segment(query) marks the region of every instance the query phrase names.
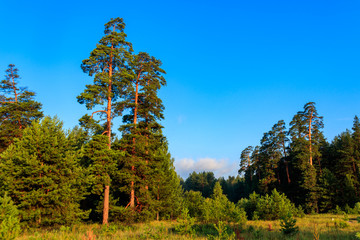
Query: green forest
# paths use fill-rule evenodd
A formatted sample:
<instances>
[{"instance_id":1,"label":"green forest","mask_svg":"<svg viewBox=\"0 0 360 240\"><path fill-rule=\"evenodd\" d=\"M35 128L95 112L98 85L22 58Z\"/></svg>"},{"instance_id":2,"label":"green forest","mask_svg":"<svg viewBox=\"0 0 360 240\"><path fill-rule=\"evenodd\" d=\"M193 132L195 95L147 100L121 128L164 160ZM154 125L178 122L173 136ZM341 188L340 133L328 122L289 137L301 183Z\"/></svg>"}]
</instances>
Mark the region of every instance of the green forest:
<instances>
[{"instance_id":1,"label":"green forest","mask_svg":"<svg viewBox=\"0 0 360 240\"><path fill-rule=\"evenodd\" d=\"M338 134L333 140L327 141L323 135L324 121L314 102L307 102L293 117L289 124L280 119L260 140L258 145L239 149L238 176L216 178L213 172L193 172L184 180L176 172L166 137L163 133L164 105L158 91L166 85L165 74L161 61L145 52L135 52L132 42L128 42L123 19L116 18L106 23L103 36L81 64L82 71L92 79L74 101L84 106L89 112L79 119L79 125L71 129L64 129L61 117L49 117L42 109L42 104L36 100L36 93L21 84L21 70L9 63L0 86L0 239L360 239L360 119L355 115L352 129ZM120 119L121 125L115 124L115 119Z\"/></svg>"}]
</instances>

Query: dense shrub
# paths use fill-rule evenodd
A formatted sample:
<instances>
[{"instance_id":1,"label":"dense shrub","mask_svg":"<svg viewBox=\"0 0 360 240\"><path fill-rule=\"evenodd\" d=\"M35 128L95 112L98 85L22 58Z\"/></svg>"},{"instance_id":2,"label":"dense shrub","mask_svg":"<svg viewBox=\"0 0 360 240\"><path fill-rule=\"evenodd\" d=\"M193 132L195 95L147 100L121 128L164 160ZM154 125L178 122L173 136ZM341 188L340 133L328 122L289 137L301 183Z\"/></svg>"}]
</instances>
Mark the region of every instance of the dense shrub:
<instances>
[{"instance_id":1,"label":"dense shrub","mask_svg":"<svg viewBox=\"0 0 360 240\"><path fill-rule=\"evenodd\" d=\"M289 213L293 214L291 215L302 217L304 214L301 208L297 209L293 203L284 195L286 194L280 194L275 188L270 195L266 194L265 196L259 196L258 194L254 193L250 195L249 199L244 199L240 200L237 204L239 208L244 208L246 212L249 217L254 220L260 219L267 220L272 220L279 219Z\"/></svg>"},{"instance_id":2,"label":"dense shrub","mask_svg":"<svg viewBox=\"0 0 360 240\"><path fill-rule=\"evenodd\" d=\"M202 217L204 209L203 208L205 199L202 195L201 192L191 190L184 193L184 205L186 209L187 207L190 216L193 217L198 218L198 219Z\"/></svg>"},{"instance_id":3,"label":"dense shrub","mask_svg":"<svg viewBox=\"0 0 360 240\"><path fill-rule=\"evenodd\" d=\"M257 220L257 216L254 217L254 214L256 210L257 203L260 197L260 195L253 192L254 193L250 194L249 199L244 198L238 201L237 206L239 208L243 208L245 211L248 218L253 220Z\"/></svg>"},{"instance_id":4,"label":"dense shrub","mask_svg":"<svg viewBox=\"0 0 360 240\"><path fill-rule=\"evenodd\" d=\"M199 221L210 223L216 223L220 221L236 223L240 225L244 225L247 220L245 211L241 208L237 207L235 204L228 200L226 196L223 194L221 186L219 182L217 182L214 187L213 193L210 198L203 198L200 192L189 191L184 194L184 206L188 209L188 213L190 217L195 217Z\"/></svg>"}]
</instances>

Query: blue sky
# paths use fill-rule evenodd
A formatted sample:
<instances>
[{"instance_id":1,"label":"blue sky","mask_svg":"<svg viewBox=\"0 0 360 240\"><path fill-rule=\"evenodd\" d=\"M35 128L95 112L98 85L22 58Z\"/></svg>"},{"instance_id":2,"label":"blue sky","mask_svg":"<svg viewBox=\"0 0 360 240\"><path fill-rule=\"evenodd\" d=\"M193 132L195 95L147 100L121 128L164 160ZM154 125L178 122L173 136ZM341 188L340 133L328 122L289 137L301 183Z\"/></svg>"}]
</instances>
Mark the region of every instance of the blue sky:
<instances>
[{"instance_id":1,"label":"blue sky","mask_svg":"<svg viewBox=\"0 0 360 240\"><path fill-rule=\"evenodd\" d=\"M324 133L329 140L347 128L351 128L353 117L360 112L360 44L360 1L306 1L264 1L109 1L105 3L100 1L66 1L46 1L0 1L0 76L4 75L8 64L13 63L19 68L22 84L37 93L37 100L42 102L45 115L59 115L67 129L75 126L79 118L86 113L85 107L77 103L76 97L91 80L80 68L81 61L86 58L102 36L104 23L115 17L122 17L127 25L125 31L136 52L145 51L162 60L168 85L160 93L165 105L164 132L168 139L171 153L174 158L177 171L185 178L190 171L212 170L219 176L235 175L238 169L239 155L246 146L258 144L264 132L270 130L273 124L282 119L288 124L293 116L309 101L316 102L319 114L324 116Z\"/></svg>"}]
</instances>

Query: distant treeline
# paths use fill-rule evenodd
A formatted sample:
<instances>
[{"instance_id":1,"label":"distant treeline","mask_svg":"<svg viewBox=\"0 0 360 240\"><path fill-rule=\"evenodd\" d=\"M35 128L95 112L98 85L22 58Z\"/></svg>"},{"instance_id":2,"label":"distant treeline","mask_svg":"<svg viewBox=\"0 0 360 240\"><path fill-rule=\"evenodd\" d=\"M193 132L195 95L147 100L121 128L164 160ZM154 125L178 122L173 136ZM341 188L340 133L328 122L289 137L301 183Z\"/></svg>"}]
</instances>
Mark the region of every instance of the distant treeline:
<instances>
[{"instance_id":1,"label":"distant treeline","mask_svg":"<svg viewBox=\"0 0 360 240\"><path fill-rule=\"evenodd\" d=\"M306 212L326 212L336 209L337 206L343 209L353 208L360 199L360 126L359 118L355 115L352 130L347 130L334 138L330 143L325 139L322 130L323 126L323 118L318 115L314 102L310 102L305 105L303 110L298 112L291 121L288 130L283 120L278 121L269 132L264 133L259 146L248 146L240 153L239 176L215 179L213 172L191 173L187 179L181 183L185 190L200 191L204 197L209 197L216 181L220 182L224 192L231 201L236 202L242 198L248 198L251 193L255 192L262 195L271 193L273 189L285 194L295 204L304 208Z\"/></svg>"}]
</instances>

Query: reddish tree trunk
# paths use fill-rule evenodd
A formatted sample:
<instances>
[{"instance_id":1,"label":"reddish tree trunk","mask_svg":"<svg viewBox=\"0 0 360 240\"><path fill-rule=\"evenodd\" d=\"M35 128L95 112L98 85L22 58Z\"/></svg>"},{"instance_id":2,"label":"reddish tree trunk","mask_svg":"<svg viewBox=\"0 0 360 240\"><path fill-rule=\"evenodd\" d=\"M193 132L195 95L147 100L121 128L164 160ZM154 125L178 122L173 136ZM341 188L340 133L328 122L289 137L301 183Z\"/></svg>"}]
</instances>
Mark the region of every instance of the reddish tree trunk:
<instances>
[{"instance_id":1,"label":"reddish tree trunk","mask_svg":"<svg viewBox=\"0 0 360 240\"><path fill-rule=\"evenodd\" d=\"M312 117L313 113L312 111L310 116L309 123L309 145L310 159L309 158L310 165L313 165L312 156L312 146L311 137L312 121Z\"/></svg>"},{"instance_id":2,"label":"reddish tree trunk","mask_svg":"<svg viewBox=\"0 0 360 240\"><path fill-rule=\"evenodd\" d=\"M138 102L138 97L139 83L138 81L140 77L141 71L140 71L137 78L136 84L135 101L134 114L133 125L134 123L134 128L136 128L137 120ZM130 208L134 209L135 205L135 196L134 185L134 181L131 181L130 192ZM133 141L133 155L135 155L135 146L136 140L134 136ZM133 170L133 175L135 175L135 167L133 164L131 167L132 172Z\"/></svg>"},{"instance_id":3,"label":"reddish tree trunk","mask_svg":"<svg viewBox=\"0 0 360 240\"><path fill-rule=\"evenodd\" d=\"M113 59L112 58L112 54L110 55L109 68L109 81L107 97L107 107L106 111L107 119L107 125L106 123L107 128L106 130L108 138L108 148L110 151L111 147L111 115L112 101L111 97L112 87L112 77L113 67L112 63ZM105 186L104 191L104 195L103 216L103 224L107 224L108 222L109 208L109 199L110 187L108 182ZM110 48L113 49L113 46Z\"/></svg>"}]
</instances>

